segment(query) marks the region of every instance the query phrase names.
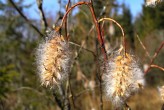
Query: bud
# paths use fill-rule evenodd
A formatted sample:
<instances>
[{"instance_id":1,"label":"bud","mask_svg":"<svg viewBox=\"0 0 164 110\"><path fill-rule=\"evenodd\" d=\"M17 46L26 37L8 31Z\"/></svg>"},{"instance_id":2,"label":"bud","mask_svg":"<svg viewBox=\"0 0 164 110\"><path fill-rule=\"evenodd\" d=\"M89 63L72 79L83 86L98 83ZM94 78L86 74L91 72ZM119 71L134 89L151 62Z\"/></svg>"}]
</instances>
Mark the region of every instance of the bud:
<instances>
[{"instance_id":1,"label":"bud","mask_svg":"<svg viewBox=\"0 0 164 110\"><path fill-rule=\"evenodd\" d=\"M37 49L36 56L36 60L37 64L38 74L40 78L42 85L53 87L58 84L65 79L68 75L70 69L71 55L68 42L66 42L62 35L61 35L54 30L50 33L49 34L47 39L41 43Z\"/></svg>"}]
</instances>

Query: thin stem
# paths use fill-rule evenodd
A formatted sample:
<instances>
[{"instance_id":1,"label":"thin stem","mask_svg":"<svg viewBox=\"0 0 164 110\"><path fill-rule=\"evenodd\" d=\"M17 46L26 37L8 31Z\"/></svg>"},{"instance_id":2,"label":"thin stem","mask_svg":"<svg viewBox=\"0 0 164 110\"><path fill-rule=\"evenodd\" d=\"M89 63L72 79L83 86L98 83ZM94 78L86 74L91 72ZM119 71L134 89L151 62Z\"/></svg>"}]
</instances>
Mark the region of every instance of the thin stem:
<instances>
[{"instance_id":1,"label":"thin stem","mask_svg":"<svg viewBox=\"0 0 164 110\"><path fill-rule=\"evenodd\" d=\"M145 51L147 56L149 57L149 60L151 58L149 53L144 45L140 39L138 35L136 36L141 45Z\"/></svg>"},{"instance_id":2,"label":"thin stem","mask_svg":"<svg viewBox=\"0 0 164 110\"><path fill-rule=\"evenodd\" d=\"M74 98L74 94L72 90L72 87L70 81L70 74L69 77L69 87L71 94L72 97L71 97L74 109L76 109Z\"/></svg>"},{"instance_id":3,"label":"thin stem","mask_svg":"<svg viewBox=\"0 0 164 110\"><path fill-rule=\"evenodd\" d=\"M121 30L122 34L122 40L124 48L124 54L126 57L126 41L124 31L122 27L118 22L111 18L102 18L98 21L99 23L106 20L114 22Z\"/></svg>"},{"instance_id":4,"label":"thin stem","mask_svg":"<svg viewBox=\"0 0 164 110\"><path fill-rule=\"evenodd\" d=\"M152 64L150 67L153 68L157 68L163 71L164 71L164 68L157 65Z\"/></svg>"},{"instance_id":5,"label":"thin stem","mask_svg":"<svg viewBox=\"0 0 164 110\"><path fill-rule=\"evenodd\" d=\"M154 54L154 55L151 60L148 68L144 73L147 74L151 67L151 66L153 63L155 59L159 53L161 49L162 49L164 45L164 41L163 41L160 46L156 51Z\"/></svg>"},{"instance_id":6,"label":"thin stem","mask_svg":"<svg viewBox=\"0 0 164 110\"><path fill-rule=\"evenodd\" d=\"M100 104L100 110L103 110L103 104L102 91L102 74L100 72L100 68L98 67L100 67L97 56L96 58L96 73L100 86L99 85L100 98L99 96ZM95 39L95 42L96 46L95 44L96 48L96 53L98 57L98 43L97 39ZM105 67L105 66L104 65L104 67Z\"/></svg>"},{"instance_id":7,"label":"thin stem","mask_svg":"<svg viewBox=\"0 0 164 110\"><path fill-rule=\"evenodd\" d=\"M69 44L76 46L85 50L89 52L95 57L96 57L96 54L92 51L86 48L85 48L82 46L78 44L73 42L69 42Z\"/></svg>"},{"instance_id":8,"label":"thin stem","mask_svg":"<svg viewBox=\"0 0 164 110\"><path fill-rule=\"evenodd\" d=\"M21 11L16 5L13 1L14 0L9 0L9 1L18 12L25 20L35 31L39 33L40 36L44 36L43 35L38 28L31 23L28 19Z\"/></svg>"},{"instance_id":9,"label":"thin stem","mask_svg":"<svg viewBox=\"0 0 164 110\"><path fill-rule=\"evenodd\" d=\"M69 79L67 79L65 90L65 94L64 103L64 110L71 110L70 102L68 98L69 90ZM68 78L69 78L69 77L68 76ZM64 90L63 89L63 91L64 91Z\"/></svg>"},{"instance_id":10,"label":"thin stem","mask_svg":"<svg viewBox=\"0 0 164 110\"><path fill-rule=\"evenodd\" d=\"M67 26L67 18L66 16L65 25L65 32L66 40L68 41ZM68 10L71 2L69 1L71 0L68 0L68 2L66 6L66 13Z\"/></svg>"},{"instance_id":11,"label":"thin stem","mask_svg":"<svg viewBox=\"0 0 164 110\"><path fill-rule=\"evenodd\" d=\"M41 21L44 32L45 32L48 26L45 15L43 9L43 0L37 0L38 8L40 13Z\"/></svg>"}]
</instances>

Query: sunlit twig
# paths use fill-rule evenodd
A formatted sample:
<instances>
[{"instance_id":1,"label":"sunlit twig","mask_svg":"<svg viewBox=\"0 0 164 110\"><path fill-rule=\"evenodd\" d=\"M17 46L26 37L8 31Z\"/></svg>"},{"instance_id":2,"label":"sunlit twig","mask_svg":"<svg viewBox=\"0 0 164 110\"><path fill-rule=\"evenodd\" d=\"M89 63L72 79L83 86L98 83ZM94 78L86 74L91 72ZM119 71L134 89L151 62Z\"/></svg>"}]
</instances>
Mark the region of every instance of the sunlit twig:
<instances>
[{"instance_id":1,"label":"sunlit twig","mask_svg":"<svg viewBox=\"0 0 164 110\"><path fill-rule=\"evenodd\" d=\"M150 67L155 68L157 68L163 71L164 71L164 68L157 65L152 64Z\"/></svg>"},{"instance_id":2,"label":"sunlit twig","mask_svg":"<svg viewBox=\"0 0 164 110\"><path fill-rule=\"evenodd\" d=\"M141 40L138 35L136 36L141 45L145 51L147 56L150 58L148 59L151 59L150 55L146 48Z\"/></svg>"}]
</instances>

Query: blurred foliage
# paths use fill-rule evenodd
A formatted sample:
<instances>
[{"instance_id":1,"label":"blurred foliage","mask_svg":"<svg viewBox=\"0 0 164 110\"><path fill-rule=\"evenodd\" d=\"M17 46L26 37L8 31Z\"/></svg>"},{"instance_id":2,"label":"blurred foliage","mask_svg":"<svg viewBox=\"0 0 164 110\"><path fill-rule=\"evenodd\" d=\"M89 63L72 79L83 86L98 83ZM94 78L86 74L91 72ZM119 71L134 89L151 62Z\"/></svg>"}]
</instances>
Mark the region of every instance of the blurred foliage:
<instances>
[{"instance_id":1,"label":"blurred foliage","mask_svg":"<svg viewBox=\"0 0 164 110\"><path fill-rule=\"evenodd\" d=\"M143 11L137 18L134 24L135 24L135 26L137 33L139 33L144 36L146 36L151 32L155 30L160 30L164 28L164 9L163 5L164 7L164 2L162 2L155 7L147 7L143 6L143 10L141 11Z\"/></svg>"},{"instance_id":2,"label":"blurred foliage","mask_svg":"<svg viewBox=\"0 0 164 110\"><path fill-rule=\"evenodd\" d=\"M138 34L146 47L148 52L150 53L150 56L153 56L155 52L160 45L164 39L164 2L162 2L155 7L147 7L143 6L143 8L142 12L136 19L134 23L136 34ZM164 81L163 83L164 78L163 71L160 70L155 68L152 68L151 70L146 76L147 81L148 85L154 86L159 85L163 85ZM136 54L140 57L142 65L147 64L148 64L149 60L150 59L146 56L145 52L138 41L136 43L137 47ZM164 58L161 56L164 56L164 49L162 49L159 54L155 60L154 64L156 64L162 67L164 67ZM144 58L143 56L144 54Z\"/></svg>"},{"instance_id":3,"label":"blurred foliage","mask_svg":"<svg viewBox=\"0 0 164 110\"><path fill-rule=\"evenodd\" d=\"M59 110L59 108L53 97L51 90L40 86L40 82L36 73L35 58L35 49L41 38L24 20L11 5L8 0L0 1L0 75L0 110ZM97 59L101 59L101 48L97 40L97 33L94 27L91 14L87 6L79 6L78 11L74 14L70 14L68 21L68 32L70 37L70 41L82 45L86 48L95 52L98 58L94 57L92 53L78 47L71 45L73 52L77 55L70 75L71 84L74 95L76 109L81 110L89 110L93 109L97 110L100 109L100 102L99 79L98 74L100 65L96 66ZM97 18L108 17L114 18L116 20L123 26L126 35L128 51L134 53L138 58L141 64L141 67L150 62L150 59L146 55L142 47L136 38L136 34L138 34L152 57L154 53L164 39L164 2L161 3L154 8L143 6L142 12L137 16L135 20L132 17L131 10L124 4L120 4L115 0L93 0L94 2L95 11ZM164 84L164 75L161 70L154 68L146 75L148 88L143 91L129 100L129 104L133 110L155 110L156 104L159 109L161 103L157 94L156 87ZM103 35L106 47L110 52L119 48L121 41L121 30L113 23L104 22L103 27ZM24 5L25 0L17 0L16 4L22 12L27 16L24 10L28 10L33 4ZM160 53L156 58L154 63L164 68L164 49L162 49ZM104 110L112 108L109 100L103 94L104 106ZM40 20L29 20L40 29ZM110 34L110 26L114 26L114 35ZM146 104L144 103L152 96L155 102L151 101ZM65 6L66 2L58 2ZM59 14L66 10L62 8ZM70 98L69 99L72 105L71 95L69 94ZM51 21L52 18L46 18ZM120 14L120 9L123 12Z\"/></svg>"}]
</instances>

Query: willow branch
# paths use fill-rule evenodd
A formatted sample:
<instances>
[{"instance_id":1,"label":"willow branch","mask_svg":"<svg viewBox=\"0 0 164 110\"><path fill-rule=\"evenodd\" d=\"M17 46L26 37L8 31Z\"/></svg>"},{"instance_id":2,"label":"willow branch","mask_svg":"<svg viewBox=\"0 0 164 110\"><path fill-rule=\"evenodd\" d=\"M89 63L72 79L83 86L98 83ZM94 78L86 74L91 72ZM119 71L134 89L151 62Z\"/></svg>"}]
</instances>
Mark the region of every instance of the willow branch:
<instances>
[{"instance_id":1,"label":"willow branch","mask_svg":"<svg viewBox=\"0 0 164 110\"><path fill-rule=\"evenodd\" d=\"M67 40L68 42L68 40L67 27L67 18L66 16L65 25L65 35ZM68 2L66 6L66 11L68 11L70 4L71 3L70 0L68 0Z\"/></svg>"},{"instance_id":2,"label":"willow branch","mask_svg":"<svg viewBox=\"0 0 164 110\"><path fill-rule=\"evenodd\" d=\"M148 68L144 73L147 74L148 73L150 69L152 64L153 64L155 59L159 53L161 49L162 49L164 45L164 40L158 49L157 49L151 60Z\"/></svg>"},{"instance_id":3,"label":"willow branch","mask_svg":"<svg viewBox=\"0 0 164 110\"><path fill-rule=\"evenodd\" d=\"M122 40L124 48L124 53L126 57L126 41L124 31L122 27L118 22L111 18L102 18L97 22L101 22L106 20L114 22L121 30L122 34Z\"/></svg>"},{"instance_id":4,"label":"willow branch","mask_svg":"<svg viewBox=\"0 0 164 110\"><path fill-rule=\"evenodd\" d=\"M77 6L82 5L87 5L89 8L91 12L95 26L98 34L98 39L102 48L102 51L104 55L104 58L106 61L107 57L106 52L103 39L102 40L102 35L101 31L100 26L97 19L95 14L94 9L91 2L78 2L78 3L69 8L65 14L62 20L60 27L62 27L64 22L65 21L67 16L71 10Z\"/></svg>"},{"instance_id":5,"label":"willow branch","mask_svg":"<svg viewBox=\"0 0 164 110\"><path fill-rule=\"evenodd\" d=\"M45 15L43 9L43 0L37 0L38 7L40 14L42 27L44 31L45 32L48 26Z\"/></svg>"},{"instance_id":6,"label":"willow branch","mask_svg":"<svg viewBox=\"0 0 164 110\"><path fill-rule=\"evenodd\" d=\"M102 91L102 75L100 71L100 67L99 69L100 66L98 60L98 58L96 58L96 66L95 70L96 68L96 73L99 83L100 87L99 85L99 92L100 96L99 94L100 106L100 110L103 110L103 104ZM96 51L96 55L98 55L98 43L96 38L95 41L95 45L96 49L95 47ZM105 64L105 63L104 62L104 64Z\"/></svg>"},{"instance_id":7,"label":"willow branch","mask_svg":"<svg viewBox=\"0 0 164 110\"><path fill-rule=\"evenodd\" d=\"M88 5L90 3L86 2L80 2L76 3L76 4L69 8L68 9L64 16L63 16L60 27L62 27L70 11L72 11L72 8L73 10L76 6L83 5Z\"/></svg>"},{"instance_id":8,"label":"willow branch","mask_svg":"<svg viewBox=\"0 0 164 110\"><path fill-rule=\"evenodd\" d=\"M99 23L96 17L95 12L94 10L92 0L91 3L88 5L92 15L95 26L97 31L98 37L99 42L102 48L102 51L104 55L104 59L107 60L107 56L105 47L104 42L102 37L101 28Z\"/></svg>"},{"instance_id":9,"label":"willow branch","mask_svg":"<svg viewBox=\"0 0 164 110\"><path fill-rule=\"evenodd\" d=\"M91 12L95 26L97 31L98 37L98 39L101 45L103 54L104 54L104 59L107 60L107 56L106 51L104 44L103 37L102 36L101 27L96 17L96 16L93 6L93 2L94 1L90 0L91 5L90 3L89 8ZM99 76L100 89L99 87L100 91L100 110L103 110L103 105L102 90L102 77L100 73L99 68L97 68L97 71L96 71ZM96 64L97 62L96 66L99 67L99 65L97 61ZM98 50L96 49L97 52L98 55ZM97 48L97 44L96 42L96 47Z\"/></svg>"},{"instance_id":10,"label":"willow branch","mask_svg":"<svg viewBox=\"0 0 164 110\"><path fill-rule=\"evenodd\" d=\"M71 97L74 109L76 108L75 103L74 95L71 84L70 79L71 76L69 74L69 86L70 92L72 97ZM68 98L69 98L69 97L68 96Z\"/></svg>"},{"instance_id":11,"label":"willow branch","mask_svg":"<svg viewBox=\"0 0 164 110\"><path fill-rule=\"evenodd\" d=\"M164 68L157 65L152 64L151 66L150 64L150 67L155 68L157 68L163 71L164 71Z\"/></svg>"},{"instance_id":12,"label":"willow branch","mask_svg":"<svg viewBox=\"0 0 164 110\"><path fill-rule=\"evenodd\" d=\"M25 20L35 31L39 33L40 36L44 36L43 35L38 28L31 23L28 19L22 12L16 5L13 1L14 0L9 0L9 1L12 5L18 12Z\"/></svg>"}]
</instances>

